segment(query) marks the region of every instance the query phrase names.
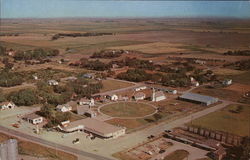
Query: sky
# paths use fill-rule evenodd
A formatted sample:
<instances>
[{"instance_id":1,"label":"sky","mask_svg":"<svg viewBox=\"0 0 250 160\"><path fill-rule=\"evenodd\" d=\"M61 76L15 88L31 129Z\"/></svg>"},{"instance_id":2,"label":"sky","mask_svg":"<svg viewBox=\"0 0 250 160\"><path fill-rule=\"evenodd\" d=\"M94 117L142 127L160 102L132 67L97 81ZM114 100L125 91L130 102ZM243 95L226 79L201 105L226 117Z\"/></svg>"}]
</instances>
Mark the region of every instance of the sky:
<instances>
[{"instance_id":1,"label":"sky","mask_svg":"<svg viewBox=\"0 0 250 160\"><path fill-rule=\"evenodd\" d=\"M101 0L97 1L93 0L92 1L88 0L1 0L1 18L46 18L69 17L81 17L120 18L153 17L203 17L244 18L250 18L250 1L207 1L203 0L189 1L178 1L174 0L166 1L162 0L160 1L152 0L154 1L146 0L137 1L133 0Z\"/></svg>"}]
</instances>

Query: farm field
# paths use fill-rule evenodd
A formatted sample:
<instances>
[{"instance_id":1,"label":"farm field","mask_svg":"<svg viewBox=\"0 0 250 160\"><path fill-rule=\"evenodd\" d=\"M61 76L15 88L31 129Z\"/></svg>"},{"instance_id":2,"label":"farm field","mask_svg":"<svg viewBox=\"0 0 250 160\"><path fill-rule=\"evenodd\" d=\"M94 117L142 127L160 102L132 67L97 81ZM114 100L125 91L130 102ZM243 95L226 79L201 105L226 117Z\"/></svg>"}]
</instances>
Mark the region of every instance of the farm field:
<instances>
[{"instance_id":1,"label":"farm field","mask_svg":"<svg viewBox=\"0 0 250 160\"><path fill-rule=\"evenodd\" d=\"M214 130L222 131L234 134L241 136L249 136L249 122L250 106L248 105L241 105L233 104L235 105L230 105L223 109L207 115L203 117L197 119L193 121L188 125L193 125L202 127Z\"/></svg>"},{"instance_id":2,"label":"farm field","mask_svg":"<svg viewBox=\"0 0 250 160\"><path fill-rule=\"evenodd\" d=\"M193 92L204 95L206 95L218 98L223 100L227 100L237 102L241 99L243 95L242 92L238 92L238 91L225 88L209 88L206 86L203 86L199 87L193 90Z\"/></svg>"},{"instance_id":3,"label":"farm field","mask_svg":"<svg viewBox=\"0 0 250 160\"><path fill-rule=\"evenodd\" d=\"M120 49L129 49L141 51L140 52L154 55L161 54L175 54L181 52L187 54L182 56L190 56L189 53L205 55L204 54L217 55L223 59L220 54L228 50L246 49L249 44L250 39L248 35L250 33L248 27L250 22L242 20L233 21L227 20L223 20L223 31L217 20L207 20L207 22L197 19L119 19L87 19L81 18L79 19L68 19L64 20L60 19L54 19L38 20L34 19L30 20L3 20L1 23L1 33L19 33L19 36L2 36L0 43L9 48L13 48L17 50L23 50L37 48L48 48L59 49L63 55L66 54L79 54L83 56L92 54L94 52L109 48ZM113 35L98 36L92 37L66 37L55 40L51 40L52 36L59 33L86 33L88 32L104 32L113 33ZM66 51L67 48L71 49L71 53ZM231 56L226 58L230 60ZM160 55L165 57L168 55ZM214 23L209 23L211 21Z\"/></svg>"},{"instance_id":4,"label":"farm field","mask_svg":"<svg viewBox=\"0 0 250 160\"><path fill-rule=\"evenodd\" d=\"M104 80L102 81L103 85L103 89L102 87L101 92L105 92L118 89L129 87L134 85L131 83L119 81L110 79L106 79L108 80Z\"/></svg>"}]
</instances>

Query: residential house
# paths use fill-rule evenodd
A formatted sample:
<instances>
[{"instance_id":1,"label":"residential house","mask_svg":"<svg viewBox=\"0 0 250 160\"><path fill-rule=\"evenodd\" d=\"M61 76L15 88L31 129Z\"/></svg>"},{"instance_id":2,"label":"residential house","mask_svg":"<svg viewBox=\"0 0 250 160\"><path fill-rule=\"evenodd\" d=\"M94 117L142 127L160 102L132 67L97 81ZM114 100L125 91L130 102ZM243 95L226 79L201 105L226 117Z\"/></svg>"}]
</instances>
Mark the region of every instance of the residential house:
<instances>
[{"instance_id":1,"label":"residential house","mask_svg":"<svg viewBox=\"0 0 250 160\"><path fill-rule=\"evenodd\" d=\"M112 101L117 101L118 100L118 96L115 94L109 94L111 95L107 95L106 98L111 100Z\"/></svg>"},{"instance_id":2,"label":"residential house","mask_svg":"<svg viewBox=\"0 0 250 160\"><path fill-rule=\"evenodd\" d=\"M143 86L135 88L135 91L138 91L147 89L147 87L146 86Z\"/></svg>"},{"instance_id":3,"label":"residential house","mask_svg":"<svg viewBox=\"0 0 250 160\"><path fill-rule=\"evenodd\" d=\"M43 122L43 117L38 115L34 113L30 113L32 114L25 115L24 118L25 119L29 122L35 125Z\"/></svg>"},{"instance_id":4,"label":"residential house","mask_svg":"<svg viewBox=\"0 0 250 160\"><path fill-rule=\"evenodd\" d=\"M139 92L134 95L134 99L137 101L138 100L144 100L146 97L145 93L141 92Z\"/></svg>"},{"instance_id":5,"label":"residential house","mask_svg":"<svg viewBox=\"0 0 250 160\"><path fill-rule=\"evenodd\" d=\"M11 109L12 109L16 107L14 103L12 102L4 102L0 103L0 110Z\"/></svg>"},{"instance_id":6,"label":"residential house","mask_svg":"<svg viewBox=\"0 0 250 160\"><path fill-rule=\"evenodd\" d=\"M223 81L222 84L226 86L228 86L232 84L232 79L227 79Z\"/></svg>"},{"instance_id":7,"label":"residential house","mask_svg":"<svg viewBox=\"0 0 250 160\"><path fill-rule=\"evenodd\" d=\"M59 84L56 80L49 80L48 83L49 85L54 86L55 86Z\"/></svg>"},{"instance_id":8,"label":"residential house","mask_svg":"<svg viewBox=\"0 0 250 160\"><path fill-rule=\"evenodd\" d=\"M95 105L94 100L93 98L89 99L85 98L81 98L78 103L80 105L85 105L94 106Z\"/></svg>"},{"instance_id":9,"label":"residential house","mask_svg":"<svg viewBox=\"0 0 250 160\"><path fill-rule=\"evenodd\" d=\"M68 112L72 110L72 107L68 104L65 104L61 105L57 105L56 110L62 112Z\"/></svg>"}]
</instances>

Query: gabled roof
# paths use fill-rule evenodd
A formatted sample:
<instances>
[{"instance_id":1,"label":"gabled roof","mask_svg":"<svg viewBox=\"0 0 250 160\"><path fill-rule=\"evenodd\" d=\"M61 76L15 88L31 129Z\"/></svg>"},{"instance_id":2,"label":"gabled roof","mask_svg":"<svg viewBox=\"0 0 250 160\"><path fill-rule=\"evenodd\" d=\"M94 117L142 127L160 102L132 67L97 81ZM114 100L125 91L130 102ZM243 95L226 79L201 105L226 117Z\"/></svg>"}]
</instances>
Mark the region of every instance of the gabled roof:
<instances>
[{"instance_id":1,"label":"gabled roof","mask_svg":"<svg viewBox=\"0 0 250 160\"><path fill-rule=\"evenodd\" d=\"M1 102L0 105L0 106L7 105L10 103L14 105L14 103L9 101L5 102Z\"/></svg>"},{"instance_id":2,"label":"gabled roof","mask_svg":"<svg viewBox=\"0 0 250 160\"><path fill-rule=\"evenodd\" d=\"M139 92L135 94L134 97L136 98L145 97L145 93L141 92Z\"/></svg>"},{"instance_id":3,"label":"gabled roof","mask_svg":"<svg viewBox=\"0 0 250 160\"><path fill-rule=\"evenodd\" d=\"M30 113L32 114L25 115L24 118L31 119L31 120L36 119L41 117L43 116L40 116L34 113Z\"/></svg>"},{"instance_id":4,"label":"gabled roof","mask_svg":"<svg viewBox=\"0 0 250 160\"><path fill-rule=\"evenodd\" d=\"M66 108L70 108L72 107L68 104L64 104L62 105L57 105L56 109L57 107L57 109L61 109L65 107Z\"/></svg>"}]
</instances>

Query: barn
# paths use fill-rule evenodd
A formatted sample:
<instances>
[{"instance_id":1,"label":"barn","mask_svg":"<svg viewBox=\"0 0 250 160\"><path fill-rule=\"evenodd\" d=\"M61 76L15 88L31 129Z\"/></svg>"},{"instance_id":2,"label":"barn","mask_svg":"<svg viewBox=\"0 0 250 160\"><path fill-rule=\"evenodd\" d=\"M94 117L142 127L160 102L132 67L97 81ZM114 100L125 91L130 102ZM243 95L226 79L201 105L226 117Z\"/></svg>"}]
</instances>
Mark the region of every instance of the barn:
<instances>
[{"instance_id":1,"label":"barn","mask_svg":"<svg viewBox=\"0 0 250 160\"><path fill-rule=\"evenodd\" d=\"M207 106L208 106L215 103L219 101L219 99L214 97L208 96L203 95L194 93L186 93L184 94L180 96L179 95L179 99L188 101L198 103L203 104Z\"/></svg>"}]
</instances>

